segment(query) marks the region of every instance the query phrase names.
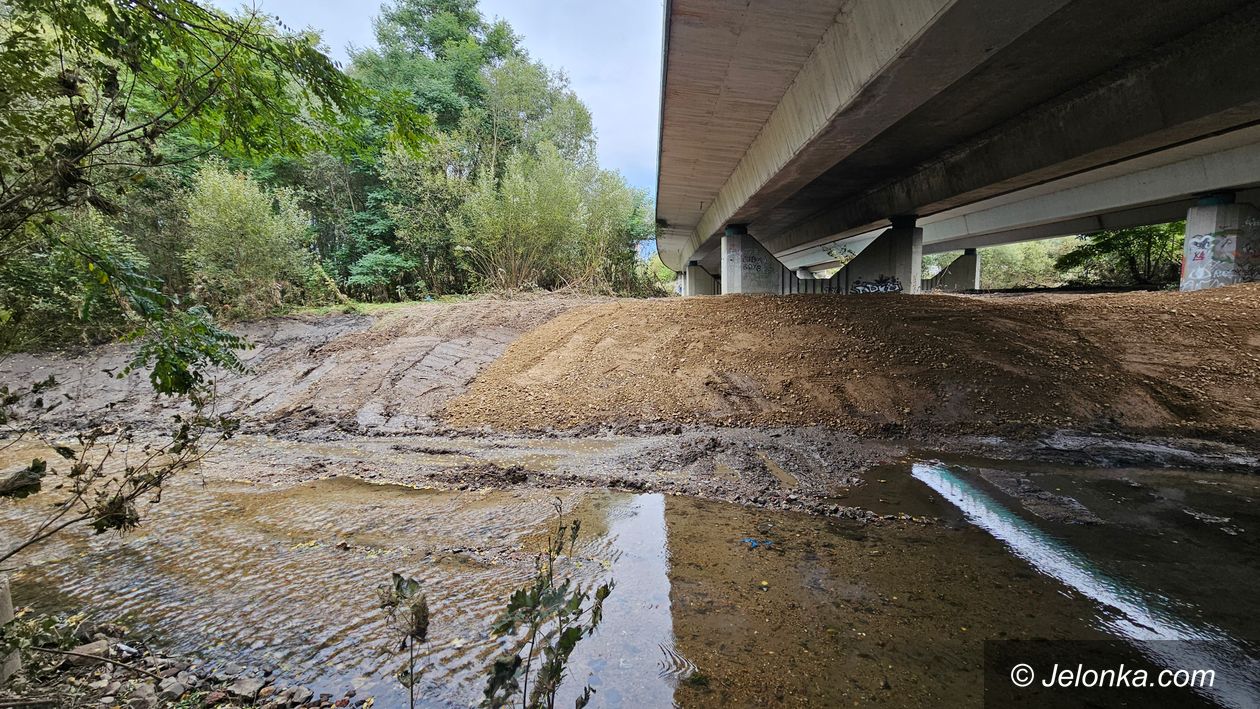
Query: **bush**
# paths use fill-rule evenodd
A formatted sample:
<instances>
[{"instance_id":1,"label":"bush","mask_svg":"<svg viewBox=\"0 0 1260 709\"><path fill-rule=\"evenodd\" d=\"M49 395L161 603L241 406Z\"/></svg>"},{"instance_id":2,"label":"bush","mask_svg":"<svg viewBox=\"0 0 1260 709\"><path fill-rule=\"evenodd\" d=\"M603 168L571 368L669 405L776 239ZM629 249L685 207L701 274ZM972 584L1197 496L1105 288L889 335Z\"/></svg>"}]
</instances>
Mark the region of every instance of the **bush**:
<instances>
[{"instance_id":1,"label":"bush","mask_svg":"<svg viewBox=\"0 0 1260 709\"><path fill-rule=\"evenodd\" d=\"M198 171L186 199L191 242L184 257L192 282L192 296L217 312L236 319L261 316L277 311L284 305L302 304L308 301L304 286L312 283L315 260L309 249L311 241L310 216L298 206L296 196L287 189L267 190L246 174L233 172L220 162L209 162Z\"/></svg>"},{"instance_id":2,"label":"bush","mask_svg":"<svg viewBox=\"0 0 1260 709\"><path fill-rule=\"evenodd\" d=\"M1104 231L1079 237L1078 247L1056 259L1056 268L1077 272L1072 282L1087 285L1105 285L1168 286L1179 282L1182 263L1185 221L1165 224Z\"/></svg>"},{"instance_id":3,"label":"bush","mask_svg":"<svg viewBox=\"0 0 1260 709\"><path fill-rule=\"evenodd\" d=\"M353 264L350 269L350 276L347 281L351 294L358 298L375 301L408 300L408 293L404 284L409 280L410 273L417 267L415 262L392 252L387 248L380 248L364 256ZM423 289L423 283L419 283L419 288Z\"/></svg>"},{"instance_id":4,"label":"bush","mask_svg":"<svg viewBox=\"0 0 1260 709\"><path fill-rule=\"evenodd\" d=\"M112 281L96 264L106 262L128 263L135 270L147 269L148 263L129 240L105 222L98 212L87 208L60 214L54 222L41 230L41 236L22 249L0 261L0 351L16 351L70 343L89 344L106 340L120 333L124 327L126 311Z\"/></svg>"},{"instance_id":5,"label":"bush","mask_svg":"<svg viewBox=\"0 0 1260 709\"><path fill-rule=\"evenodd\" d=\"M629 187L619 174L598 169L594 164L569 162L553 145L543 143L536 156L519 152L510 157L500 185L484 174L452 224L484 287L509 290L575 288L586 291L643 295L652 288L637 255L637 244L652 234L649 203L642 192Z\"/></svg>"}]
</instances>

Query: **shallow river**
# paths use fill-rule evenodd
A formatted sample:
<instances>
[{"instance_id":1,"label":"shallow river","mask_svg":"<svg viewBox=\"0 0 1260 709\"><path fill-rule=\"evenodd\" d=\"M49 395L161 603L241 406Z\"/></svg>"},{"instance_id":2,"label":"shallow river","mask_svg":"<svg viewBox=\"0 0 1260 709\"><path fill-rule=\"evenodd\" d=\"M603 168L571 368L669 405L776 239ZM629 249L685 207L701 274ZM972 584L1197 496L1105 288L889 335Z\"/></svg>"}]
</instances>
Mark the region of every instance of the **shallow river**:
<instances>
[{"instance_id":1,"label":"shallow river","mask_svg":"<svg viewBox=\"0 0 1260 709\"><path fill-rule=\"evenodd\" d=\"M284 488L190 475L170 486L141 529L124 537L69 534L28 558L14 581L15 602L49 610L89 608L104 619L121 618L168 650L254 666L273 665L288 679L338 695L350 687L377 697L377 707L401 706L406 693L392 678L405 660L377 605L374 591L394 570L421 580L434 612L419 691L426 706L467 706L479 702L488 665L515 641L490 635L490 627L511 591L531 578L536 553L554 522L551 502L558 494L568 515L583 520L572 571L588 583L608 576L617 581L600 632L579 644L563 694L568 701L584 682L597 689L595 706L802 705L979 706L983 699L984 640L1038 638L1088 641L1157 666L1178 662L1158 641L1201 640L1202 660L1224 669L1227 688L1180 698L1229 706L1260 705L1255 661L1260 655L1260 599L1254 592L1260 559L1260 480L1249 476L1137 470L1063 470L1032 465L1013 471L982 461L920 462L888 467L840 499L881 513L936 517L940 522L891 521L869 525L655 494L538 490L434 492L338 477ZM3 506L0 531L11 540L38 517L43 495Z\"/></svg>"}]
</instances>

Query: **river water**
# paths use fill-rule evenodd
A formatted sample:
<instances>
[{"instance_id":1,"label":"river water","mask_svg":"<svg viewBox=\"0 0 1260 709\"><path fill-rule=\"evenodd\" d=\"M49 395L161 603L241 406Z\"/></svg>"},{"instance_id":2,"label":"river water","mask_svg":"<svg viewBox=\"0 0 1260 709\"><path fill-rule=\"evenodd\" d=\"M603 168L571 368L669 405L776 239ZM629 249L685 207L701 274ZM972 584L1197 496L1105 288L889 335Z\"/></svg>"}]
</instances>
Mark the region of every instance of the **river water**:
<instances>
[{"instance_id":1,"label":"river water","mask_svg":"<svg viewBox=\"0 0 1260 709\"><path fill-rule=\"evenodd\" d=\"M537 553L556 522L551 502L558 498L568 518L582 520L582 534L565 568L584 584L615 580L600 632L578 644L562 694L564 706L587 683L597 690L595 706L847 705L874 702L894 706L979 706L983 699L982 661L985 639L1046 638L1109 644L1159 665L1188 659L1163 657L1155 640L1201 639L1210 650L1197 660L1235 669L1224 690L1193 697L1223 706L1255 706L1260 608L1254 589L1260 529L1260 482L1250 476L1143 470L1084 470L1025 465L1014 471L986 461L937 462L926 455L880 471L841 499L885 513L938 519L865 524L672 496L585 490L475 490L439 492L339 477L292 485L266 485L229 479L231 475L187 476L170 485L140 530L123 536L70 533L25 558L14 579L15 602L44 610L88 609L103 619L121 619L165 649L218 662L274 666L286 679L339 695L350 687L377 698L377 707L403 706L406 694L393 678L405 662L373 592L394 570L421 581L433 612L429 641L419 652L424 706L466 706L478 703L492 659L517 645L489 631L510 592L531 578ZM13 540L38 519L49 497L39 495L0 507L0 533Z\"/></svg>"}]
</instances>

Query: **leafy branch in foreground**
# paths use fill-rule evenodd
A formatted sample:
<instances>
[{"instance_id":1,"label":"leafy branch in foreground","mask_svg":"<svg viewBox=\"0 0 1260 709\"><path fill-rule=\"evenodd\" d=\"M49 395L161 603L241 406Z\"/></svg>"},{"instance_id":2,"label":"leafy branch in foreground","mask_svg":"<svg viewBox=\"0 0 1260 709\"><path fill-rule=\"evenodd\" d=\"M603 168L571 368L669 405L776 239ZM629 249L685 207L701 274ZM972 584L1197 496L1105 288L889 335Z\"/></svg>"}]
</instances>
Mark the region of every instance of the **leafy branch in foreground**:
<instances>
[{"instance_id":1,"label":"leafy branch in foreground","mask_svg":"<svg viewBox=\"0 0 1260 709\"><path fill-rule=\"evenodd\" d=\"M523 631L523 651L495 660L485 692L485 707L505 707L516 704L516 695L524 709L554 708L556 694L564 678L566 665L578 642L594 633L602 619L603 603L615 586L612 580L588 591L568 577L557 577L557 565L562 559L571 558L580 529L580 519L565 525L561 502L558 498L553 504L559 520L554 535L549 535L546 550L536 558L536 574L532 583L514 592L507 607L492 629L498 636ZM579 709L587 704L595 690L587 685L575 703Z\"/></svg>"},{"instance_id":2,"label":"leafy branch in foreground","mask_svg":"<svg viewBox=\"0 0 1260 709\"><path fill-rule=\"evenodd\" d=\"M40 216L86 203L108 213L115 208L105 185L124 185L136 171L195 158L210 151L244 154L301 153L313 148L352 147L364 111L375 111L399 142L408 146L426 138L427 119L399 109L395 98L370 92L344 74L320 49L317 35L283 31L267 16L251 10L235 16L191 0L10 0L0 5L0 123L0 247ZM191 155L172 154L164 140L170 136L193 148Z\"/></svg>"},{"instance_id":3,"label":"leafy branch in foreground","mask_svg":"<svg viewBox=\"0 0 1260 709\"><path fill-rule=\"evenodd\" d=\"M172 476L195 465L221 441L233 435L239 425L234 419L213 415L207 408L212 396L194 396L192 411L173 416L174 428L165 439L143 441L141 433L126 425L103 425L76 435L72 442L61 441L39 431L26 417L42 415L60 406L59 399L45 404L44 394L58 385L52 377L32 386L30 392L14 393L6 387L0 388L0 429L7 439L0 451L34 438L55 453L62 463L50 464L47 459L35 457L29 465L0 480L0 497L23 498L42 491L47 480L56 482L50 491L55 498L48 506L49 511L22 540L0 553L0 565L27 548L41 544L68 527L87 522L97 534L113 530L126 533L141 524L140 504L159 501L163 485Z\"/></svg>"},{"instance_id":4,"label":"leafy branch in foreground","mask_svg":"<svg viewBox=\"0 0 1260 709\"><path fill-rule=\"evenodd\" d=\"M496 660L490 670L483 706L498 708L520 705L523 709L554 709L556 695L564 679L566 666L573 651L582 638L593 634L602 620L604 602L614 588L612 580L589 591L557 573L561 560L571 559L580 528L580 519L565 525L562 503L558 499L553 503L558 519L554 534L548 536L546 549L536 557L536 572L533 581L512 594L505 609L494 625L493 632L500 636L520 632L522 651ZM410 706L415 707L415 688L418 678L415 666L415 645L427 641L430 621L429 605L418 581L394 572L389 584L376 587L380 606L388 612L391 625L403 636L399 649L409 650L408 666L397 674L399 681L409 689ZM596 690L587 685L574 703L580 709L588 704Z\"/></svg>"},{"instance_id":5,"label":"leafy branch in foreground","mask_svg":"<svg viewBox=\"0 0 1260 709\"><path fill-rule=\"evenodd\" d=\"M415 669L415 644L426 642L429 626L429 610L426 596L422 593L419 582L395 572L392 576L390 584L378 587L377 591L381 607L388 612L391 623L402 635L401 649L408 649L409 653L407 668L398 673L398 680L409 689L410 707L415 707L415 687L418 679Z\"/></svg>"}]
</instances>

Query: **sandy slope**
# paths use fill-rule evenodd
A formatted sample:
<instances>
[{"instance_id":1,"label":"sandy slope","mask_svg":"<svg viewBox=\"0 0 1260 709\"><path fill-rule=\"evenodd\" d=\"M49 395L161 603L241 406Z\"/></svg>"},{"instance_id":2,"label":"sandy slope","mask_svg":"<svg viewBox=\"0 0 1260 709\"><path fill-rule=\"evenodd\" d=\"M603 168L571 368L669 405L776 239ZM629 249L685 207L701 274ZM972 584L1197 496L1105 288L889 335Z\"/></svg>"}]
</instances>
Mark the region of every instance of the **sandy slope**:
<instances>
[{"instance_id":1,"label":"sandy slope","mask_svg":"<svg viewBox=\"0 0 1260 709\"><path fill-rule=\"evenodd\" d=\"M505 429L568 428L604 422L678 421L747 424L829 424L859 432L908 433L1005 432L1058 426L1186 434L1254 441L1260 421L1260 285L1253 284L1198 292L983 298L948 296L740 296L612 302L570 310L521 337L447 408L448 422L458 426L489 425Z\"/></svg>"}]
</instances>

